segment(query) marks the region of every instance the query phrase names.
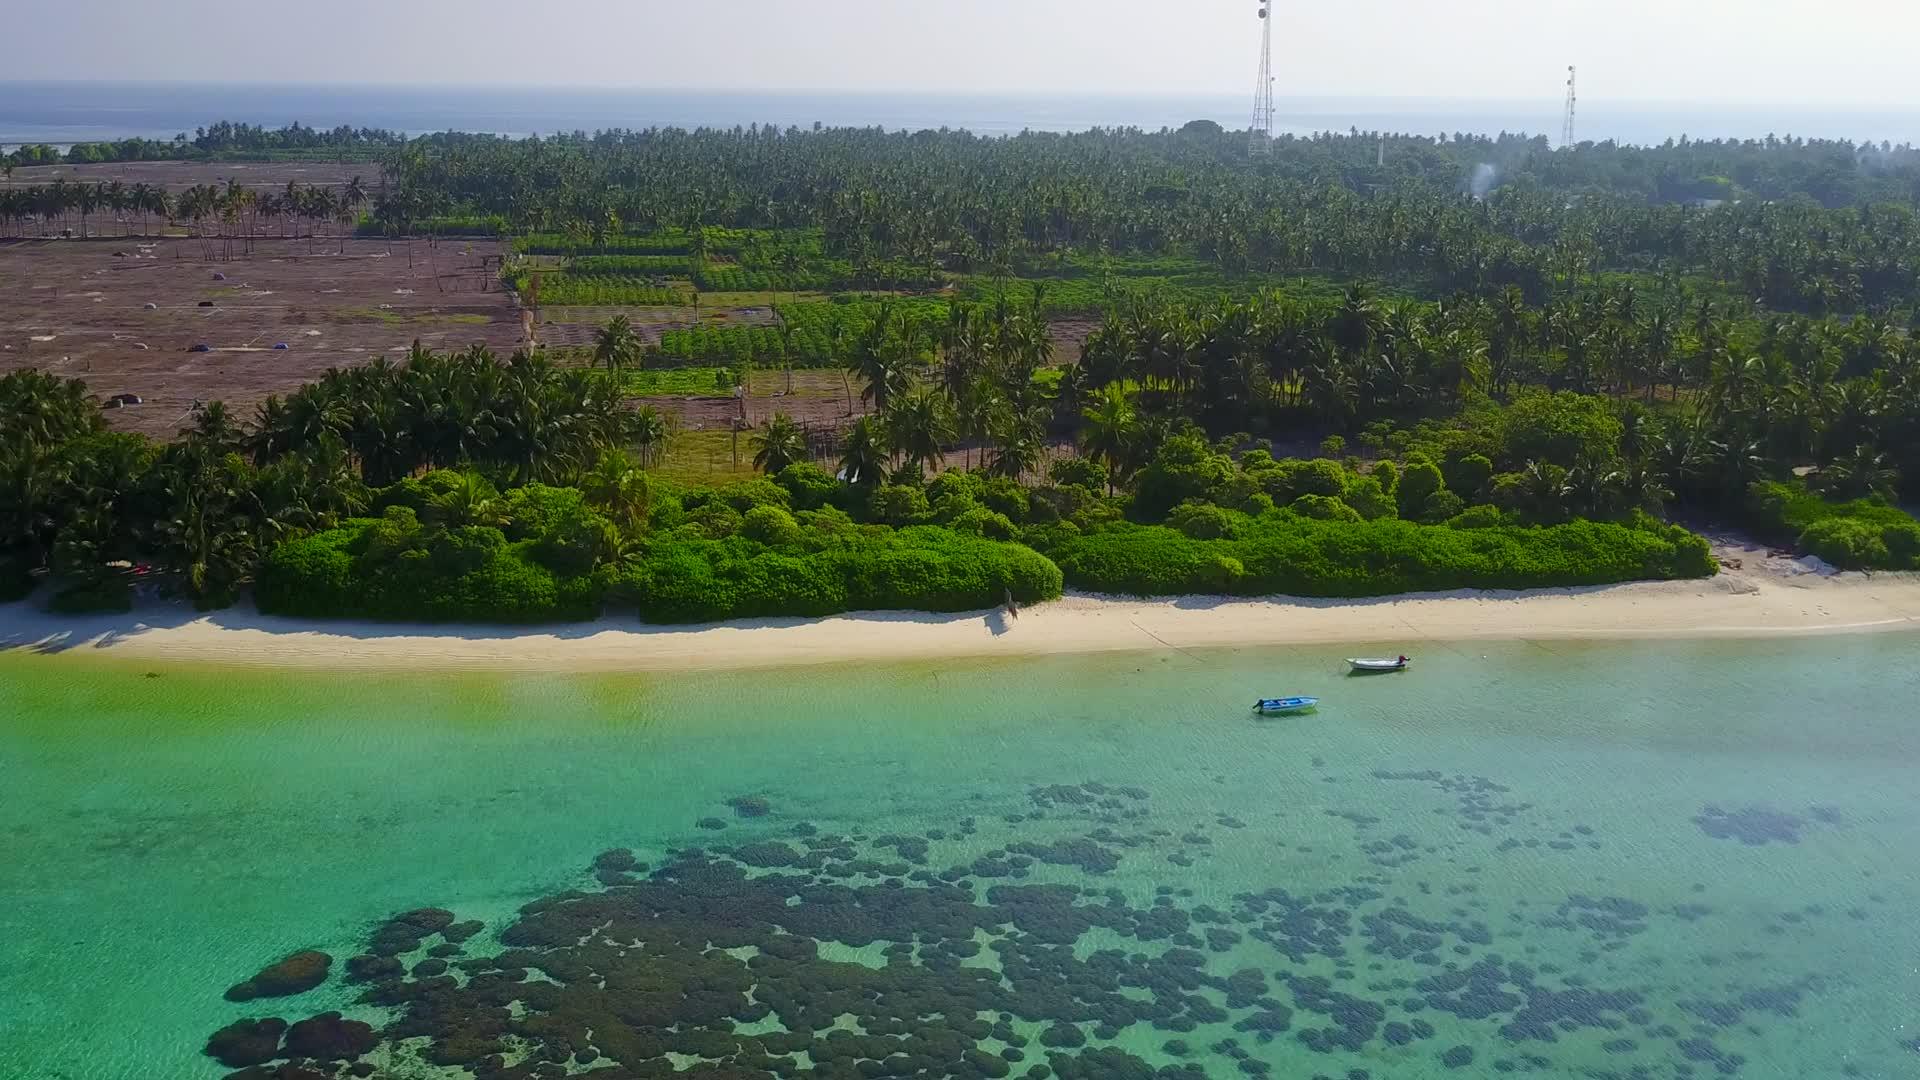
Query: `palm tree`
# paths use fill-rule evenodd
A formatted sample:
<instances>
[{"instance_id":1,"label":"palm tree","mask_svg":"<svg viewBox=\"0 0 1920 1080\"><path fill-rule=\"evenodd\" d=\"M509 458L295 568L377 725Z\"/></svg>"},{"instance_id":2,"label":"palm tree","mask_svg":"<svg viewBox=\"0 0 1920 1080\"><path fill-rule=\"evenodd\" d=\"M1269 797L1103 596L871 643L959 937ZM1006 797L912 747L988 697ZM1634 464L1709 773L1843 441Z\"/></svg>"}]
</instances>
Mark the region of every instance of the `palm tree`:
<instances>
[{"instance_id":1,"label":"palm tree","mask_svg":"<svg viewBox=\"0 0 1920 1080\"><path fill-rule=\"evenodd\" d=\"M929 464L940 465L944 463L943 447L953 436L953 420L947 404L934 390L920 389L897 400L886 416L886 430L891 437L892 447L902 455L908 467L924 469Z\"/></svg>"},{"instance_id":2,"label":"palm tree","mask_svg":"<svg viewBox=\"0 0 1920 1080\"><path fill-rule=\"evenodd\" d=\"M1901 474L1891 464L1887 455L1863 445L1855 447L1853 451L1828 463L1817 471L1812 478L1816 488L1830 498L1843 501L1875 495L1888 499L1895 497Z\"/></svg>"},{"instance_id":3,"label":"palm tree","mask_svg":"<svg viewBox=\"0 0 1920 1080\"><path fill-rule=\"evenodd\" d=\"M1000 410L992 425L993 452L988 462L988 471L994 475L1016 480L1037 469L1045 455L1045 412L1039 409L1019 410L1008 408Z\"/></svg>"},{"instance_id":4,"label":"palm tree","mask_svg":"<svg viewBox=\"0 0 1920 1080\"><path fill-rule=\"evenodd\" d=\"M765 429L752 438L751 443L754 449L753 463L758 470L770 475L777 474L790 465L805 461L808 456L806 435L801 426L785 413L776 413L768 423Z\"/></svg>"},{"instance_id":5,"label":"palm tree","mask_svg":"<svg viewBox=\"0 0 1920 1080\"><path fill-rule=\"evenodd\" d=\"M508 523L505 507L493 485L477 473L465 472L455 487L429 501L422 516L427 522L450 530L470 526L500 526Z\"/></svg>"},{"instance_id":6,"label":"palm tree","mask_svg":"<svg viewBox=\"0 0 1920 1080\"><path fill-rule=\"evenodd\" d=\"M368 191L361 177L356 175L344 186L340 200L340 211L343 223L349 225L357 220L360 208L368 202ZM340 251L344 254L344 242L347 230L343 228Z\"/></svg>"},{"instance_id":7,"label":"palm tree","mask_svg":"<svg viewBox=\"0 0 1920 1080\"><path fill-rule=\"evenodd\" d=\"M638 451L640 463L646 467L651 467L658 463L659 457L664 451L671 434L670 418L651 405L641 407L633 414L629 427L629 434Z\"/></svg>"},{"instance_id":8,"label":"palm tree","mask_svg":"<svg viewBox=\"0 0 1920 1080\"><path fill-rule=\"evenodd\" d=\"M594 363L605 366L610 373L617 373L629 365L637 366L642 354L641 342L626 315L617 315L599 332L593 355Z\"/></svg>"},{"instance_id":9,"label":"palm tree","mask_svg":"<svg viewBox=\"0 0 1920 1080\"><path fill-rule=\"evenodd\" d=\"M224 454L240 448L244 435L232 418L224 402L216 400L202 405L197 405L193 411L192 433Z\"/></svg>"},{"instance_id":10,"label":"palm tree","mask_svg":"<svg viewBox=\"0 0 1920 1080\"><path fill-rule=\"evenodd\" d=\"M912 379L908 364L912 353L909 335L915 324L909 321L903 324L899 336L893 333L892 307L883 303L874 317L856 337L846 367L863 380L862 400L870 404L877 412L885 413L892 398L906 390Z\"/></svg>"},{"instance_id":11,"label":"palm tree","mask_svg":"<svg viewBox=\"0 0 1920 1080\"><path fill-rule=\"evenodd\" d=\"M256 505L248 466L236 453L224 453L210 441L192 437L171 447L152 473L156 502L163 507L153 525L161 560L184 574L189 594L201 610L229 606L256 553L254 520Z\"/></svg>"},{"instance_id":12,"label":"palm tree","mask_svg":"<svg viewBox=\"0 0 1920 1080\"><path fill-rule=\"evenodd\" d=\"M857 487L868 487L878 484L885 478L890 454L889 443L883 423L871 416L862 416L853 422L842 442L841 476L846 482Z\"/></svg>"},{"instance_id":13,"label":"palm tree","mask_svg":"<svg viewBox=\"0 0 1920 1080\"><path fill-rule=\"evenodd\" d=\"M602 455L595 467L583 480L582 489L589 503L602 511L626 534L636 534L644 528L649 517L651 504L651 488L646 474L634 460L621 453L611 452Z\"/></svg>"},{"instance_id":14,"label":"palm tree","mask_svg":"<svg viewBox=\"0 0 1920 1080\"><path fill-rule=\"evenodd\" d=\"M1107 384L1096 391L1082 415L1081 446L1088 455L1106 463L1109 474L1109 494L1113 489L1114 480L1123 476L1130 470L1139 434L1139 418L1131 398L1120 384Z\"/></svg>"},{"instance_id":15,"label":"palm tree","mask_svg":"<svg viewBox=\"0 0 1920 1080\"><path fill-rule=\"evenodd\" d=\"M75 204L80 216L80 235L82 239L87 238L87 223L90 214L100 207L102 192L100 185L77 185Z\"/></svg>"}]
</instances>

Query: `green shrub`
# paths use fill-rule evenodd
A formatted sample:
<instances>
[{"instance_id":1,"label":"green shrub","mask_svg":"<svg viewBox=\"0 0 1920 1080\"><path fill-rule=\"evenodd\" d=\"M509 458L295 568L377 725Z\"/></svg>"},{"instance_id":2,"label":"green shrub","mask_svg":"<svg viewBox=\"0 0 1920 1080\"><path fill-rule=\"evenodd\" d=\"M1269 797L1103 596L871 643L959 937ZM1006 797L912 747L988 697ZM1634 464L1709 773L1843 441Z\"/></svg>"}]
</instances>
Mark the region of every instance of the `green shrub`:
<instances>
[{"instance_id":1,"label":"green shrub","mask_svg":"<svg viewBox=\"0 0 1920 1080\"><path fill-rule=\"evenodd\" d=\"M1289 504L1302 497L1310 495L1338 497L1346 490L1347 472L1338 462L1324 459L1305 461L1290 459L1278 463L1270 470L1263 470L1250 475L1277 504Z\"/></svg>"},{"instance_id":2,"label":"green shrub","mask_svg":"<svg viewBox=\"0 0 1920 1080\"><path fill-rule=\"evenodd\" d=\"M986 488L985 478L978 473L961 470L948 470L936 477L928 486L927 495L935 503L957 497L972 503L980 503Z\"/></svg>"},{"instance_id":3,"label":"green shrub","mask_svg":"<svg viewBox=\"0 0 1920 1080\"><path fill-rule=\"evenodd\" d=\"M1010 541L1016 538L1017 531L1016 526L1008 517L985 507L975 507L952 521L951 528L957 533L1001 541Z\"/></svg>"},{"instance_id":4,"label":"green shrub","mask_svg":"<svg viewBox=\"0 0 1920 1080\"><path fill-rule=\"evenodd\" d=\"M1861 519L1846 517L1831 517L1817 521L1805 530L1799 540L1800 549L1844 570L1862 570L1888 568L1892 563L1892 555L1883 538L1882 527Z\"/></svg>"},{"instance_id":5,"label":"green shrub","mask_svg":"<svg viewBox=\"0 0 1920 1080\"><path fill-rule=\"evenodd\" d=\"M800 462L788 466L775 477L775 482L789 493L792 507L799 510L817 510L830 503L839 493L841 485L836 477L821 467L809 462Z\"/></svg>"},{"instance_id":6,"label":"green shrub","mask_svg":"<svg viewBox=\"0 0 1920 1080\"><path fill-rule=\"evenodd\" d=\"M1025 522L1029 512L1029 493L1015 481L1004 477L995 477L987 480L979 499L983 505L1015 522Z\"/></svg>"},{"instance_id":7,"label":"green shrub","mask_svg":"<svg viewBox=\"0 0 1920 1080\"><path fill-rule=\"evenodd\" d=\"M741 538L723 541L655 541L648 544L645 557L627 565L614 586L616 595L635 604L648 621L678 623L782 615L820 616L851 610L973 611L998 605L1009 591L1022 603L1057 598L1062 588L1059 568L1026 547L980 539L937 528L920 527L897 531L881 530L845 533L803 551L770 552Z\"/></svg>"},{"instance_id":8,"label":"green shrub","mask_svg":"<svg viewBox=\"0 0 1920 1080\"><path fill-rule=\"evenodd\" d=\"M1467 508L1465 502L1453 492L1443 488L1429 497L1417 519L1426 524L1442 524L1461 514Z\"/></svg>"},{"instance_id":9,"label":"green shrub","mask_svg":"<svg viewBox=\"0 0 1920 1080\"><path fill-rule=\"evenodd\" d=\"M388 487L374 492L369 512L383 513L390 508L398 506L408 508L417 514L424 511L436 499L451 493L466 482L466 474L458 470L444 469L432 471L418 477L408 477Z\"/></svg>"},{"instance_id":10,"label":"green shrub","mask_svg":"<svg viewBox=\"0 0 1920 1080\"><path fill-rule=\"evenodd\" d=\"M947 525L961 516L975 509L981 508L981 504L972 496L962 493L947 493L931 500L930 518L935 524Z\"/></svg>"},{"instance_id":11,"label":"green shrub","mask_svg":"<svg viewBox=\"0 0 1920 1080\"><path fill-rule=\"evenodd\" d=\"M1379 484L1382 490L1389 496L1396 496L1400 478L1400 471L1393 461L1383 460L1375 465L1372 471L1372 476Z\"/></svg>"},{"instance_id":12,"label":"green shrub","mask_svg":"<svg viewBox=\"0 0 1920 1080\"><path fill-rule=\"evenodd\" d=\"M1480 454L1467 454L1454 459L1444 470L1445 485L1450 490L1471 502L1483 495L1491 482L1494 472L1494 465L1490 459Z\"/></svg>"},{"instance_id":13,"label":"green shrub","mask_svg":"<svg viewBox=\"0 0 1920 1080\"><path fill-rule=\"evenodd\" d=\"M532 556L549 569L564 576L590 574L598 563L618 548L619 532L610 520L583 503L547 520L545 527L536 534L522 538L533 540Z\"/></svg>"},{"instance_id":14,"label":"green shrub","mask_svg":"<svg viewBox=\"0 0 1920 1080\"><path fill-rule=\"evenodd\" d=\"M1447 526L1456 529L1480 529L1519 525L1518 517L1491 504L1470 507L1446 521Z\"/></svg>"},{"instance_id":15,"label":"green shrub","mask_svg":"<svg viewBox=\"0 0 1920 1080\"><path fill-rule=\"evenodd\" d=\"M1548 462L1568 469L1580 460L1605 461L1617 458L1624 427L1608 398L1565 391L1551 393L1533 390L1521 392L1510 405L1499 413L1497 429L1504 462L1513 467L1532 461Z\"/></svg>"},{"instance_id":16,"label":"green shrub","mask_svg":"<svg viewBox=\"0 0 1920 1080\"><path fill-rule=\"evenodd\" d=\"M1229 537L1237 532L1235 519L1236 515L1218 506L1202 503L1187 503L1175 508L1169 517L1167 524L1189 538L1207 540Z\"/></svg>"},{"instance_id":17,"label":"green shrub","mask_svg":"<svg viewBox=\"0 0 1920 1080\"><path fill-rule=\"evenodd\" d=\"M791 514L777 506L761 505L753 508L744 515L741 534L750 539L771 547L782 548L797 545L802 537L801 527Z\"/></svg>"},{"instance_id":18,"label":"green shrub","mask_svg":"<svg viewBox=\"0 0 1920 1080\"><path fill-rule=\"evenodd\" d=\"M897 527L902 527L928 521L931 513L926 492L919 487L888 484L875 489L869 501L869 516L873 521Z\"/></svg>"},{"instance_id":19,"label":"green shrub","mask_svg":"<svg viewBox=\"0 0 1920 1080\"><path fill-rule=\"evenodd\" d=\"M1270 515L1247 524L1237 539L1195 540L1170 527L1117 524L1079 535L1053 534L1046 548L1073 587L1149 596L1226 591L1236 595L1367 596L1464 588L1540 588L1707 575L1715 570L1704 540L1673 527L1645 528L1587 521L1542 528L1492 527L1465 529L1421 525L1401 520L1327 521L1288 515ZM1240 569L1228 586L1221 586L1222 559L1233 559Z\"/></svg>"},{"instance_id":20,"label":"green shrub","mask_svg":"<svg viewBox=\"0 0 1920 1080\"><path fill-rule=\"evenodd\" d=\"M1302 496L1289 503L1287 509L1297 515L1314 520L1360 522L1363 515L1337 497L1324 495L1311 494Z\"/></svg>"},{"instance_id":21,"label":"green shrub","mask_svg":"<svg viewBox=\"0 0 1920 1080\"><path fill-rule=\"evenodd\" d=\"M1053 484L1059 486L1076 486L1098 493L1106 490L1110 481L1110 475L1107 466L1097 459L1085 457L1074 457L1057 460L1050 467L1049 476Z\"/></svg>"},{"instance_id":22,"label":"green shrub","mask_svg":"<svg viewBox=\"0 0 1920 1080\"><path fill-rule=\"evenodd\" d=\"M551 487L543 484L531 484L523 487L510 489L502 495L501 502L507 523L503 529L511 539L520 540L540 537L565 523L576 522L585 515L592 513L580 489Z\"/></svg>"},{"instance_id":23,"label":"green shrub","mask_svg":"<svg viewBox=\"0 0 1920 1080\"><path fill-rule=\"evenodd\" d=\"M1426 520L1429 502L1441 491L1445 490L1445 482L1439 469L1428 460L1418 458L1409 460L1403 471L1395 494L1400 516L1411 520Z\"/></svg>"},{"instance_id":24,"label":"green shrub","mask_svg":"<svg viewBox=\"0 0 1920 1080\"><path fill-rule=\"evenodd\" d=\"M1372 519L1397 516L1396 502L1376 476L1351 475L1341 499L1358 512L1363 518Z\"/></svg>"},{"instance_id":25,"label":"green shrub","mask_svg":"<svg viewBox=\"0 0 1920 1080\"><path fill-rule=\"evenodd\" d=\"M793 497L785 487L766 477L756 477L750 480L720 488L716 493L716 498L743 514L759 506L773 506L785 509L793 505Z\"/></svg>"},{"instance_id":26,"label":"green shrub","mask_svg":"<svg viewBox=\"0 0 1920 1080\"><path fill-rule=\"evenodd\" d=\"M474 621L520 623L591 618L598 610L598 596L591 574L560 574L539 562L539 541L508 542L499 529L475 525L447 531L409 530L411 511L395 506L382 521L360 520L273 548L256 573L255 599L263 613L325 618L352 617L412 621Z\"/></svg>"},{"instance_id":27,"label":"green shrub","mask_svg":"<svg viewBox=\"0 0 1920 1080\"><path fill-rule=\"evenodd\" d=\"M1892 569L1920 569L1920 521L1894 522L1882 527L1881 539L1889 552Z\"/></svg>"},{"instance_id":28,"label":"green shrub","mask_svg":"<svg viewBox=\"0 0 1920 1080\"><path fill-rule=\"evenodd\" d=\"M1234 459L1213 449L1198 435L1175 435L1164 442L1152 461L1139 475L1136 481L1132 512L1139 520L1160 521L1175 507L1189 500L1209 500L1217 489L1233 480L1237 476Z\"/></svg>"},{"instance_id":29,"label":"green shrub","mask_svg":"<svg viewBox=\"0 0 1920 1080\"><path fill-rule=\"evenodd\" d=\"M1786 482L1770 481L1755 483L1749 487L1747 502L1748 522L1763 539L1773 543L1791 543L1815 523L1838 517L1855 519L1881 526L1903 525L1914 522L1914 517L1876 496L1845 502L1833 502L1810 490L1802 480L1794 479Z\"/></svg>"},{"instance_id":30,"label":"green shrub","mask_svg":"<svg viewBox=\"0 0 1920 1080\"><path fill-rule=\"evenodd\" d=\"M742 515L729 504L713 502L688 510L685 516L685 524L677 531L708 539L719 540L738 533L743 523Z\"/></svg>"}]
</instances>

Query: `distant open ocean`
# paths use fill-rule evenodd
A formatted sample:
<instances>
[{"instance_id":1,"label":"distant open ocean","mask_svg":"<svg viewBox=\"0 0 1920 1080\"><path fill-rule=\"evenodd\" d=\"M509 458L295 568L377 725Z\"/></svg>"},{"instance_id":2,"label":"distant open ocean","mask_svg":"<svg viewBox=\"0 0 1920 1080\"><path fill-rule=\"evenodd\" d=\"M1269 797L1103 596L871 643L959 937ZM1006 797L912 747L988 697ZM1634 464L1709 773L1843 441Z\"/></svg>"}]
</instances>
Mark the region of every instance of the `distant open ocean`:
<instances>
[{"instance_id":1,"label":"distant open ocean","mask_svg":"<svg viewBox=\"0 0 1920 1080\"><path fill-rule=\"evenodd\" d=\"M956 128L992 135L1128 126L1153 130L1203 118L1244 129L1251 108L1237 97L1164 97L763 92L343 86L0 82L0 145L56 144L138 137L162 140L223 119L277 127L296 121L321 128L347 124L419 133L451 130L523 135L612 128L778 125L878 126L890 129ZM1771 134L1867 141L1920 142L1920 106L1827 107L1584 102L1580 105L1579 138L1655 145L1670 137L1757 138ZM1523 132L1558 137L1560 101L1321 98L1280 100L1276 126L1298 134L1354 129L1414 134Z\"/></svg>"}]
</instances>

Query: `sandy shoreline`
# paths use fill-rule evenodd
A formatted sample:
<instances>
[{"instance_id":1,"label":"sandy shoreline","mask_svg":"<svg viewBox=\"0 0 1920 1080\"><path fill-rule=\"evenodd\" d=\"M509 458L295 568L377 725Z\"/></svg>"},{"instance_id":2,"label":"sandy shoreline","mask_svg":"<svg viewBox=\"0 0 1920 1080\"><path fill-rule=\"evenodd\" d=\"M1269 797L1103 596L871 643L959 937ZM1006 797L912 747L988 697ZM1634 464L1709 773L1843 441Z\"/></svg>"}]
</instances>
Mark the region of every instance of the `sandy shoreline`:
<instances>
[{"instance_id":1,"label":"sandy shoreline","mask_svg":"<svg viewBox=\"0 0 1920 1080\"><path fill-rule=\"evenodd\" d=\"M649 627L629 617L547 628L403 625L278 619L239 609L202 617L182 607L156 605L127 616L80 618L51 615L22 603L0 607L0 650L158 661L193 661L318 669L572 671L659 671L744 668L827 663L1302 644L1377 644L1390 651L1417 651L1422 642L1481 640L1580 640L1761 637L1920 630L1920 575L1801 577L1748 569L1706 580L1528 592L1465 592L1366 600L1245 600L1199 597L1152 600L1075 596L1029 609L1013 620L998 612L965 614L863 613L818 620L777 619L697 627Z\"/></svg>"}]
</instances>

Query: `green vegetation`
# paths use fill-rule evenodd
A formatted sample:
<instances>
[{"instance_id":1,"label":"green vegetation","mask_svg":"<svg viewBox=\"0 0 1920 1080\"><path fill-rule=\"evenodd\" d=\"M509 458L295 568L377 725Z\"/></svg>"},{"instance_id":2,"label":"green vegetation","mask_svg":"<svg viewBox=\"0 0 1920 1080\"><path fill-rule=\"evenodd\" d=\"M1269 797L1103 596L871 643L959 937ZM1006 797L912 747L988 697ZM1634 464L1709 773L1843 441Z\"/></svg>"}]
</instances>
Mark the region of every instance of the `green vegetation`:
<instances>
[{"instance_id":1,"label":"green vegetation","mask_svg":"<svg viewBox=\"0 0 1920 1080\"><path fill-rule=\"evenodd\" d=\"M1168 290L1250 292L1293 276L1364 277L1415 284L1424 295L1494 295L1511 286L1536 305L1570 283L1624 274L1641 284L1688 280L1703 295L1757 299L1775 309L1828 313L1910 308L1920 279L1919 150L1821 141L1680 142L1645 148L1598 144L1555 150L1542 138L1357 134L1279 140L1269 155L1254 157L1233 133L1103 131L990 140L959 132L891 134L873 130L782 131L756 128L737 131L615 132L529 141L443 134L415 141L391 156L383 217L402 223L446 214L499 215L544 239L523 249L552 254L688 254L704 288L927 288L945 280L1066 277L1059 302L1079 311L1107 305L1136 276L1135 291L1166 300ZM1495 179L1477 194L1475 176Z\"/></svg>"},{"instance_id":2,"label":"green vegetation","mask_svg":"<svg viewBox=\"0 0 1920 1080\"><path fill-rule=\"evenodd\" d=\"M330 130L317 130L297 122L278 129L224 121L199 129L190 140L184 133L166 141L132 138L108 142L75 143L64 152L47 144L26 145L0 157L0 165L75 164L114 162L194 160L372 160L407 141L405 135L385 130L340 126Z\"/></svg>"},{"instance_id":3,"label":"green vegetation","mask_svg":"<svg viewBox=\"0 0 1920 1080\"><path fill-rule=\"evenodd\" d=\"M623 277L576 276L567 272L541 272L538 296L542 307L566 306L684 306L691 302L691 289L684 285L646 283ZM510 275L509 282L524 296L530 296L531 272L521 268Z\"/></svg>"},{"instance_id":4,"label":"green vegetation","mask_svg":"<svg viewBox=\"0 0 1920 1080\"><path fill-rule=\"evenodd\" d=\"M86 230L102 210L179 220L227 254L268 229L361 225L388 237L456 229L516 236L501 275L540 305L685 308L690 317L649 349L625 316L608 323L583 370L544 356L414 355L334 373L237 425L216 402L167 445L107 433L85 389L29 372L0 382L7 470L0 480L0 596L48 578L63 609L123 606L131 581L157 577L216 607L252 582L264 608L311 614L524 621L583 617L610 605L668 621L893 607L943 610L1049 596L1061 589L1352 596L1430 589L1586 584L1713 573L1708 545L1663 517L1734 521L1850 569L1920 569L1920 528L1896 503L1920 492L1920 153L1881 147L1870 170L1847 144L1778 141L1550 150L1541 140L1388 137L1384 168L1376 135L1287 140L1259 159L1228 133L1098 132L1011 138L757 129L513 140L440 135L394 145L378 188L193 189L172 199L98 184L8 189L2 208L19 231ZM771 367L840 369L846 420L836 431L778 414L758 430L686 432L628 398L712 393ZM1075 364L1056 356L1064 315L1096 321ZM771 320L714 310L715 295L774 308ZM1483 198L1464 189L1482 164L1502 178Z\"/></svg>"},{"instance_id":5,"label":"green vegetation","mask_svg":"<svg viewBox=\"0 0 1920 1080\"><path fill-rule=\"evenodd\" d=\"M1153 596L1185 594L1270 595L1352 597L1465 588L1516 589L1704 576L1714 572L1705 541L1674 526L1644 528L1587 521L1544 527L1427 526L1400 520L1322 520L1311 507L1268 510L1256 518L1230 511L1219 524L1223 536L1201 539L1175 527L1120 524L1065 541L1049 549L1072 585L1092 591Z\"/></svg>"},{"instance_id":6,"label":"green vegetation","mask_svg":"<svg viewBox=\"0 0 1920 1080\"><path fill-rule=\"evenodd\" d=\"M1761 535L1774 542L1791 544L1843 570L1920 570L1920 522L1888 502L1884 490L1846 501L1837 501L1810 490L1803 481L1797 480L1767 481L1754 484L1749 493L1750 520ZM1835 483L1832 469L1824 480Z\"/></svg>"}]
</instances>

